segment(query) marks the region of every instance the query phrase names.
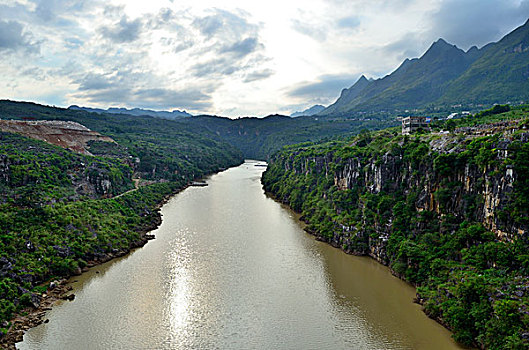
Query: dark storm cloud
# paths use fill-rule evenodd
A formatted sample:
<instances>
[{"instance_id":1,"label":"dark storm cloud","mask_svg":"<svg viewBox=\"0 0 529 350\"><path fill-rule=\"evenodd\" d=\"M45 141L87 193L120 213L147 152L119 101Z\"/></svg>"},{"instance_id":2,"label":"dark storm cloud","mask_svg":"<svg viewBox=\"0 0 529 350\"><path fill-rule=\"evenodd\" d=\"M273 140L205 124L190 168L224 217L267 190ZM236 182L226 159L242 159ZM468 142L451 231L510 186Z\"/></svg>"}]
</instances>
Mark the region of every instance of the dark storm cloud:
<instances>
[{"instance_id":1,"label":"dark storm cloud","mask_svg":"<svg viewBox=\"0 0 529 350\"><path fill-rule=\"evenodd\" d=\"M132 21L129 21L127 17L123 16L120 21L111 26L107 26L100 28L100 33L105 37L116 43L121 43L132 42L138 39L141 33L142 27L142 22L139 18Z\"/></svg>"},{"instance_id":2,"label":"dark storm cloud","mask_svg":"<svg viewBox=\"0 0 529 350\"><path fill-rule=\"evenodd\" d=\"M432 27L431 32L436 38L441 37L463 49L467 49L474 45L482 46L492 41L496 41L516 27L524 23L529 17L529 0L516 1L514 0L469 0L465 1L455 0L447 0L442 3L439 11L432 15Z\"/></svg>"},{"instance_id":3,"label":"dark storm cloud","mask_svg":"<svg viewBox=\"0 0 529 350\"><path fill-rule=\"evenodd\" d=\"M314 82L308 82L300 83L288 92L289 97L297 97L309 99L316 101L328 102L330 99L338 97L342 89L347 88L354 84L358 77L359 76L344 74L342 75L325 75L321 76Z\"/></svg>"},{"instance_id":4,"label":"dark storm cloud","mask_svg":"<svg viewBox=\"0 0 529 350\"><path fill-rule=\"evenodd\" d=\"M14 21L6 21L0 20L0 51L12 50L13 51L21 50L30 51L39 51L39 44L32 42L30 34L24 31L24 27L21 23Z\"/></svg>"}]
</instances>

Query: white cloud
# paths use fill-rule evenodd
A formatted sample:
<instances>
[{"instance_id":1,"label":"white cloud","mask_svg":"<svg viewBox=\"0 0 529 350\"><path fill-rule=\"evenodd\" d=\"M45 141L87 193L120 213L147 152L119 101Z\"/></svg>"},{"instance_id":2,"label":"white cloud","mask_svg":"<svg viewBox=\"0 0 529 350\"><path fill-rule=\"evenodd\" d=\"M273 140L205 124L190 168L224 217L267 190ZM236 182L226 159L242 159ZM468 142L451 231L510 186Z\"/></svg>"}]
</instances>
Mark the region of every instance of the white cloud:
<instances>
[{"instance_id":1,"label":"white cloud","mask_svg":"<svg viewBox=\"0 0 529 350\"><path fill-rule=\"evenodd\" d=\"M405 57L421 55L435 39L441 37L464 48L496 40L527 20L529 13L529 0L401 0L388 2L384 0L270 0L266 2L235 0L216 1L166 0L135 1L123 0L0 0L0 50L3 56L0 65L3 75L0 90L1 97L64 105L75 104L102 107L115 106L169 109L186 109L196 113L229 114L234 117L242 115L265 115L277 112L290 113L290 108L303 109L314 103L331 104L343 88L349 87L362 73L374 78L393 71Z\"/></svg>"}]
</instances>

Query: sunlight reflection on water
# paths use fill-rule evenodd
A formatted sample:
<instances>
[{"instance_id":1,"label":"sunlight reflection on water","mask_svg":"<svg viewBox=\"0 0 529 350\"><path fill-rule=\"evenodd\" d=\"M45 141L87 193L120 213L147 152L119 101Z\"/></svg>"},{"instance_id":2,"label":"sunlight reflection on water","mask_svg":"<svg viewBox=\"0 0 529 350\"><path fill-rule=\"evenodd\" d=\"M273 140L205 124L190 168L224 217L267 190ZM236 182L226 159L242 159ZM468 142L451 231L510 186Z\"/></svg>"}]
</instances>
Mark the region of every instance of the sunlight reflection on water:
<instances>
[{"instance_id":1,"label":"sunlight reflection on water","mask_svg":"<svg viewBox=\"0 0 529 350\"><path fill-rule=\"evenodd\" d=\"M412 301L415 290L391 275L387 269L370 259L351 256L314 239L303 231L296 215L264 195L259 180L263 168L247 163L209 178L209 187L189 188L173 198L162 208L163 224L154 232L156 239L127 257L95 268L79 277L74 284L76 299L72 302L64 303L49 312L50 322L29 331L20 349L344 349L457 349L446 330L425 316Z\"/></svg>"}]
</instances>

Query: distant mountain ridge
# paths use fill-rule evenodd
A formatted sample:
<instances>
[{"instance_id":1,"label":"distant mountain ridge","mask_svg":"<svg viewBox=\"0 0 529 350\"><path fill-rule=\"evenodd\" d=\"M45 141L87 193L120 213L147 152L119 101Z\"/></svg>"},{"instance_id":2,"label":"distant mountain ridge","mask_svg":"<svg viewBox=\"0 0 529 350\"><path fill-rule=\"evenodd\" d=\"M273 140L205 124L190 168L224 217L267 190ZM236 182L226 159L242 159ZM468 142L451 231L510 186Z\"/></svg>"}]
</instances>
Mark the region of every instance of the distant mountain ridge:
<instances>
[{"instance_id":1,"label":"distant mountain ridge","mask_svg":"<svg viewBox=\"0 0 529 350\"><path fill-rule=\"evenodd\" d=\"M290 117L310 116L314 115L324 110L327 107L317 104L319 105L315 105L303 111L299 112L295 112L290 115Z\"/></svg>"},{"instance_id":2,"label":"distant mountain ridge","mask_svg":"<svg viewBox=\"0 0 529 350\"><path fill-rule=\"evenodd\" d=\"M337 101L318 114L323 115L343 115L349 113L362 111L366 112L389 111L458 104L486 104L529 101L529 20L524 25L508 34L498 42L489 44L479 49L475 45L466 52L440 39L433 43L430 47L420 58L406 59L394 72L380 79L370 80L363 76L351 87L343 90Z\"/></svg>"},{"instance_id":3,"label":"distant mountain ridge","mask_svg":"<svg viewBox=\"0 0 529 350\"><path fill-rule=\"evenodd\" d=\"M76 105L73 105L67 108L69 109L76 110L82 110L90 112L100 113L121 114L125 114L139 116L146 116L144 115L168 119L176 119L188 117L192 117L193 116L185 111L174 110L170 112L168 111L158 111L145 109L135 108L131 109L121 108L112 108L104 109L85 107L80 107Z\"/></svg>"}]
</instances>

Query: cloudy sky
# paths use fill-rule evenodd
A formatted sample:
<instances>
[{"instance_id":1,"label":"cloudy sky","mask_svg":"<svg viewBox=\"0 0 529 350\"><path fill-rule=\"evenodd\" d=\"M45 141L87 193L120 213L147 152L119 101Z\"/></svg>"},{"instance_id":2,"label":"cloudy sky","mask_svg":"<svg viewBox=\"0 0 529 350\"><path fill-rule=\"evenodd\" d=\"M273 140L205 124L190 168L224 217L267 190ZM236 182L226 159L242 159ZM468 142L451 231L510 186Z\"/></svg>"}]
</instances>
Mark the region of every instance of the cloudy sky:
<instances>
[{"instance_id":1,"label":"cloudy sky","mask_svg":"<svg viewBox=\"0 0 529 350\"><path fill-rule=\"evenodd\" d=\"M501 37L529 19L529 0L222 0L151 0L147 1L111 0L0 0L0 98L32 101L59 106L79 105L105 108L113 106L170 110L184 109L192 113L208 113L234 117L250 115L261 116L277 112L286 114L307 108L316 103L329 104L336 99L342 88L351 86L361 74L375 78L382 77L396 68L404 58L420 56L439 36L465 50L473 45L482 46Z\"/></svg>"}]
</instances>

